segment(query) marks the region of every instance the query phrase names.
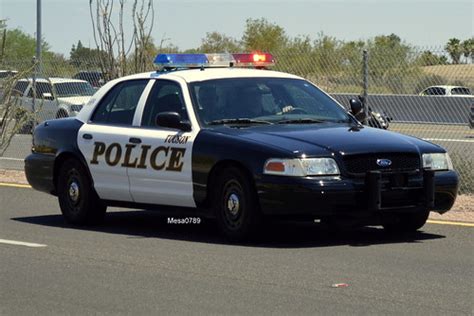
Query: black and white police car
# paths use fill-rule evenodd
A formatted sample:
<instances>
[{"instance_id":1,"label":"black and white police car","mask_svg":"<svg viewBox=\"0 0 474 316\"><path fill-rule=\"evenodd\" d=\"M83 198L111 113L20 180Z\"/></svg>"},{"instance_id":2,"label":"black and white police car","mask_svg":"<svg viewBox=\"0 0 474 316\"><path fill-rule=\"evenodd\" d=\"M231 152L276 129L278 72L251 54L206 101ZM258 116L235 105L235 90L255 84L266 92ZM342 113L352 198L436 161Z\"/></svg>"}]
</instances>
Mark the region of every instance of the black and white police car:
<instances>
[{"instance_id":1,"label":"black and white police car","mask_svg":"<svg viewBox=\"0 0 474 316\"><path fill-rule=\"evenodd\" d=\"M378 224L393 231L415 231L424 225L430 211L444 213L451 208L457 195L458 177L445 150L441 147L413 137L361 125L354 117L362 109L359 100L351 100L351 113L315 85L295 75L267 70L274 62L272 54L163 54L156 57L157 72L138 74L110 81L102 87L76 117L46 121L34 130L32 153L25 159L25 169L28 181L35 189L57 195L62 213L69 223L84 224L102 220L109 205L147 209L170 205L176 213L215 217L222 232L231 239L238 240L255 233L264 216L317 219L332 221L354 219L365 224Z\"/></svg>"}]
</instances>

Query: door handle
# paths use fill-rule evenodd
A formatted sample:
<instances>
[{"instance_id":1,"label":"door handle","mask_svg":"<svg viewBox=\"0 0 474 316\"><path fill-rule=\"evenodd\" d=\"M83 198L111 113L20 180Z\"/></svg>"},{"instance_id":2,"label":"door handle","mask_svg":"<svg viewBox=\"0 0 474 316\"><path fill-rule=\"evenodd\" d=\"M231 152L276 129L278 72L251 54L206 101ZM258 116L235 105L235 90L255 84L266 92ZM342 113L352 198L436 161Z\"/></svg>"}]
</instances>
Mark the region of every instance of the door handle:
<instances>
[{"instance_id":1,"label":"door handle","mask_svg":"<svg viewBox=\"0 0 474 316\"><path fill-rule=\"evenodd\" d=\"M86 133L87 134L83 134L82 137L87 140L89 140L93 138L94 137L90 134Z\"/></svg>"},{"instance_id":2,"label":"door handle","mask_svg":"<svg viewBox=\"0 0 474 316\"><path fill-rule=\"evenodd\" d=\"M140 138L131 137L129 140L130 143L139 144L142 142Z\"/></svg>"}]
</instances>

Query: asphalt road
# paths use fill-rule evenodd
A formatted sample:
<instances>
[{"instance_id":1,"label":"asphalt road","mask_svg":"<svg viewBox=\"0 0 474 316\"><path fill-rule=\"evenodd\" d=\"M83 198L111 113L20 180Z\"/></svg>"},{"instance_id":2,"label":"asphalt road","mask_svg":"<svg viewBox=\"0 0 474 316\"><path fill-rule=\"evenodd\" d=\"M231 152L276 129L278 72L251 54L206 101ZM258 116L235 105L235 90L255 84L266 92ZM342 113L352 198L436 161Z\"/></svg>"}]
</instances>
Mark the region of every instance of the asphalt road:
<instances>
[{"instance_id":1,"label":"asphalt road","mask_svg":"<svg viewBox=\"0 0 474 316\"><path fill-rule=\"evenodd\" d=\"M43 244L45 248L0 243L0 315L35 314L160 314L166 313L191 314L419 314L437 315L472 314L474 310L473 228L443 225L427 224L422 232L391 237L378 228L367 228L336 233L317 225L290 224L286 225L276 224L264 230L259 241L243 245L228 244L219 236L211 222L198 225L171 225L155 212L123 210L111 210L104 226L88 228L71 227L64 223L55 198L29 189L0 187L0 239ZM334 283L346 283L349 287L333 288Z\"/></svg>"}]
</instances>

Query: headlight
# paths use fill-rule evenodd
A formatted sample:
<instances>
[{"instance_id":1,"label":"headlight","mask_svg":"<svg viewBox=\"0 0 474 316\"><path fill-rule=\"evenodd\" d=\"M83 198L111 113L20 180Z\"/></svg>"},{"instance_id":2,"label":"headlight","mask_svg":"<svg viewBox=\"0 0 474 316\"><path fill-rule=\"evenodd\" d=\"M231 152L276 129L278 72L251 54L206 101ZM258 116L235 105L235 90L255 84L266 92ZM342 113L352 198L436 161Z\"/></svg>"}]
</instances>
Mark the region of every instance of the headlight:
<instances>
[{"instance_id":1,"label":"headlight","mask_svg":"<svg viewBox=\"0 0 474 316\"><path fill-rule=\"evenodd\" d=\"M328 176L326 175L334 176L340 174L338 166L334 159L330 158L297 158L293 159L271 159L267 160L264 166L264 173L266 174L290 176Z\"/></svg>"},{"instance_id":2,"label":"headlight","mask_svg":"<svg viewBox=\"0 0 474 316\"><path fill-rule=\"evenodd\" d=\"M449 153L431 153L427 154L422 154L423 160L423 168L427 168L434 170L453 170L453 166L450 158L448 154Z\"/></svg>"}]
</instances>

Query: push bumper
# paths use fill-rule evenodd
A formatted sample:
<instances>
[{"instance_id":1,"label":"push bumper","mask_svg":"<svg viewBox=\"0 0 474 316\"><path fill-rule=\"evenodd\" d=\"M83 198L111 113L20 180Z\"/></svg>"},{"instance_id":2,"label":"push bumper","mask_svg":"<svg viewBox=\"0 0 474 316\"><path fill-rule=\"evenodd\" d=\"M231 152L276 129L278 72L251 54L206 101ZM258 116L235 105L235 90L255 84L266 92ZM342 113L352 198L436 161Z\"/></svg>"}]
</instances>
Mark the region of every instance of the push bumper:
<instances>
[{"instance_id":1,"label":"push bumper","mask_svg":"<svg viewBox=\"0 0 474 316\"><path fill-rule=\"evenodd\" d=\"M25 174L28 182L34 189L52 194L56 193L55 192L54 177L54 167L55 155L50 155L33 153L25 158Z\"/></svg>"},{"instance_id":2,"label":"push bumper","mask_svg":"<svg viewBox=\"0 0 474 316\"><path fill-rule=\"evenodd\" d=\"M296 178L277 176L264 176L257 183L257 189L262 213L270 215L304 215L325 216L338 215L363 216L383 212L409 212L419 210L431 210L441 213L448 211L454 203L458 188L458 174L454 171L437 171L426 170L421 173L417 172L395 173L375 171L368 172L364 178L318 178L314 177L302 178Z\"/></svg>"}]
</instances>

